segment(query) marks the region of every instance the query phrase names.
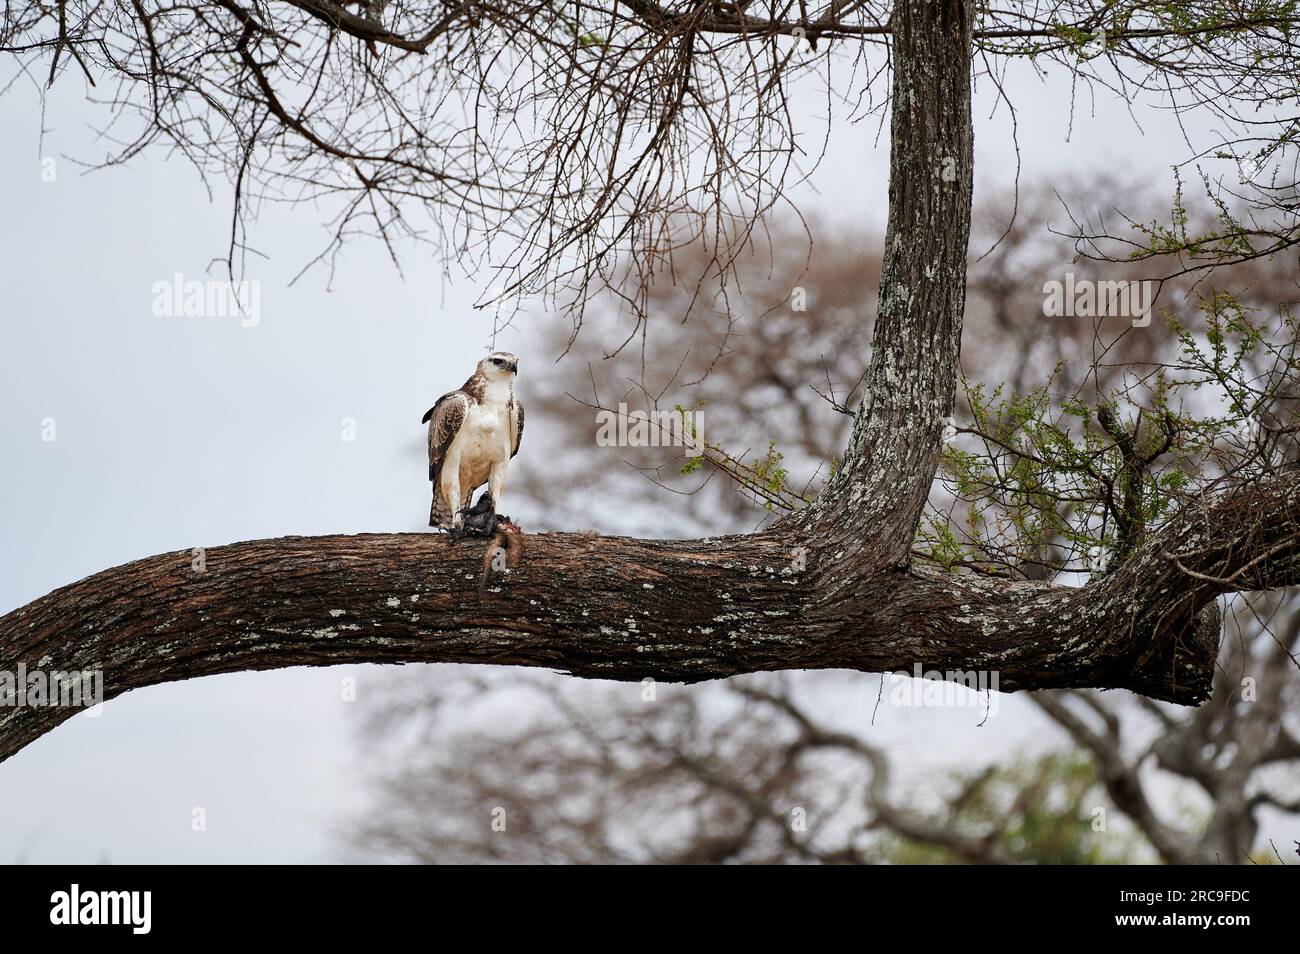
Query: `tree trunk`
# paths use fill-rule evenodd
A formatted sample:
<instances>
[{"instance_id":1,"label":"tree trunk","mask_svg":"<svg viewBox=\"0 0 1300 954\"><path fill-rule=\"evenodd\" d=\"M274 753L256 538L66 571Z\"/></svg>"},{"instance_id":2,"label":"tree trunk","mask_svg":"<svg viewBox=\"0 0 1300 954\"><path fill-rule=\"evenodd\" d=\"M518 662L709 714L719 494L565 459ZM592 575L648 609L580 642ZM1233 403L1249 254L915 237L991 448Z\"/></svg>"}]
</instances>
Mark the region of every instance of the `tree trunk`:
<instances>
[{"instance_id":1,"label":"tree trunk","mask_svg":"<svg viewBox=\"0 0 1300 954\"><path fill-rule=\"evenodd\" d=\"M799 520L800 526L829 529L845 541L867 542L882 563L905 565L938 463L942 434L954 404L965 296L967 249L971 223L973 134L970 104L971 27L966 0L910 0L894 4L889 205L879 299L865 397L857 415L845 462L818 504Z\"/></svg>"}]
</instances>

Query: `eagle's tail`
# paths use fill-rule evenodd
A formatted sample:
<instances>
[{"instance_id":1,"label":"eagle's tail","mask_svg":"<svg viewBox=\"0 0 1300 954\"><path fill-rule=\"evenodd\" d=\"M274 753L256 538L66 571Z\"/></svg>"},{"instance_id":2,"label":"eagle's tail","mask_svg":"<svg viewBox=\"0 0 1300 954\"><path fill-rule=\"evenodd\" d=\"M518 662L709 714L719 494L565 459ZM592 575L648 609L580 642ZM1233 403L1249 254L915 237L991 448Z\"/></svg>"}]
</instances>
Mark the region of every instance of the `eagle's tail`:
<instances>
[{"instance_id":1,"label":"eagle's tail","mask_svg":"<svg viewBox=\"0 0 1300 954\"><path fill-rule=\"evenodd\" d=\"M443 495L435 485L431 507L429 523L430 526L445 529L451 526L452 518L452 512Z\"/></svg>"}]
</instances>

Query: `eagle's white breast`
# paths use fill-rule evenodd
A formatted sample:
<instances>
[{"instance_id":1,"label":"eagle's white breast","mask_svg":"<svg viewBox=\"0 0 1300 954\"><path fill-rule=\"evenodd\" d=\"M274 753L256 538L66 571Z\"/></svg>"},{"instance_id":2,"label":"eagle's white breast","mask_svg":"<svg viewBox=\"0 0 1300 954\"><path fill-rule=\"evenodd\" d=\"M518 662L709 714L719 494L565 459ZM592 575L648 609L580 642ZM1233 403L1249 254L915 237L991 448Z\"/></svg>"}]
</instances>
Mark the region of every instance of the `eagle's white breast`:
<instances>
[{"instance_id":1,"label":"eagle's white breast","mask_svg":"<svg viewBox=\"0 0 1300 954\"><path fill-rule=\"evenodd\" d=\"M513 429L510 412L511 389L509 383L489 383L485 389L482 401L469 407L463 424L449 449L448 459L459 461L459 482L463 494L487 481L492 467L510 460Z\"/></svg>"}]
</instances>

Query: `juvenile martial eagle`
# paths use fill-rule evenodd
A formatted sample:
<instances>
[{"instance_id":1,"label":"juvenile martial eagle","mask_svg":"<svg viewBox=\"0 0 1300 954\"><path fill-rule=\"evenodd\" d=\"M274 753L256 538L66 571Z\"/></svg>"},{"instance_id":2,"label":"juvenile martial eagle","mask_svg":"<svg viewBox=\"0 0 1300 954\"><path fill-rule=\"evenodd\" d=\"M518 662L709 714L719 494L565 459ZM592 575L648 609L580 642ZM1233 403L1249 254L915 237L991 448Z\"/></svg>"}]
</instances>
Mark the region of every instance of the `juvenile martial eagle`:
<instances>
[{"instance_id":1,"label":"juvenile martial eagle","mask_svg":"<svg viewBox=\"0 0 1300 954\"><path fill-rule=\"evenodd\" d=\"M467 509L475 489L488 483L486 510L491 515L503 498L509 461L518 451L524 425L524 408L513 392L518 363L515 355L496 351L479 362L475 372L460 389L442 396L421 420L429 423L428 438L429 477L434 486L429 526L458 531L464 526L463 510Z\"/></svg>"}]
</instances>

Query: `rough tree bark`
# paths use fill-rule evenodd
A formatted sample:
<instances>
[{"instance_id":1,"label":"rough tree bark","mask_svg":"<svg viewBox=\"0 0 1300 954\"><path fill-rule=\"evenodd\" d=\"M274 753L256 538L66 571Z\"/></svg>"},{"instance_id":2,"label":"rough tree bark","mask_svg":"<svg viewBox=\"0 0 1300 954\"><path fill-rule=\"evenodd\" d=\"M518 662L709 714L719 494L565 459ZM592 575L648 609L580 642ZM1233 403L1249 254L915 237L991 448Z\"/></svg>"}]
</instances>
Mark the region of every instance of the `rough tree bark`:
<instances>
[{"instance_id":1,"label":"rough tree bark","mask_svg":"<svg viewBox=\"0 0 1300 954\"><path fill-rule=\"evenodd\" d=\"M695 681L760 670L814 668L996 670L1002 690L1068 687L1128 688L1158 699L1197 704L1208 694L1219 633L1212 600L1218 593L1296 582L1300 487L1280 477L1172 522L1105 578L1081 588L977 578L909 565L908 552L938 461L945 419L952 409L959 354L971 203L970 18L965 0L899 0L894 15L891 181L886 254L867 390L843 468L811 508L761 534L697 541L650 541L582 534L529 535L521 565L476 599L483 547L425 534L273 539L208 549L204 571L192 572L188 552L161 555L109 570L62 588L0 619L0 669L102 670L106 699L142 686L224 672L349 663L454 662L544 666L586 677ZM0 760L75 713L66 708L0 708ZM1251 509L1263 512L1247 542L1233 536Z\"/></svg>"}]
</instances>

